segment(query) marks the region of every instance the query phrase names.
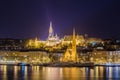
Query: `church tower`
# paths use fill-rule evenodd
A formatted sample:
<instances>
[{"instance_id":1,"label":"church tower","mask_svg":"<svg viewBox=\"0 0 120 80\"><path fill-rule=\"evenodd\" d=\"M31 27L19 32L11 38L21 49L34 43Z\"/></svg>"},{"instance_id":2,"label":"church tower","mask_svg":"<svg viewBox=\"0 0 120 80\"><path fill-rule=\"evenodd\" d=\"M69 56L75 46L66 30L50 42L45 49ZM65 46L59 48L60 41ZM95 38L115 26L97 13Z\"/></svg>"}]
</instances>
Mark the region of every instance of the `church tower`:
<instances>
[{"instance_id":1,"label":"church tower","mask_svg":"<svg viewBox=\"0 0 120 80\"><path fill-rule=\"evenodd\" d=\"M62 58L62 62L72 62L70 61L74 62L77 62L78 60L78 56L76 50L76 38L75 29L73 29L73 36L72 43L72 47L67 49L65 53Z\"/></svg>"},{"instance_id":2,"label":"church tower","mask_svg":"<svg viewBox=\"0 0 120 80\"><path fill-rule=\"evenodd\" d=\"M76 38L75 29L73 29L73 33L72 46L72 57L73 61L77 61L77 57L76 46Z\"/></svg>"},{"instance_id":3,"label":"church tower","mask_svg":"<svg viewBox=\"0 0 120 80\"><path fill-rule=\"evenodd\" d=\"M49 33L46 43L46 46L50 46L48 47L53 46L54 46L59 43L59 37L58 36L54 34L53 25L52 27L52 22L50 22Z\"/></svg>"},{"instance_id":4,"label":"church tower","mask_svg":"<svg viewBox=\"0 0 120 80\"><path fill-rule=\"evenodd\" d=\"M47 37L51 37L55 35L54 34L52 26L52 22L50 22L49 32L49 36Z\"/></svg>"}]
</instances>

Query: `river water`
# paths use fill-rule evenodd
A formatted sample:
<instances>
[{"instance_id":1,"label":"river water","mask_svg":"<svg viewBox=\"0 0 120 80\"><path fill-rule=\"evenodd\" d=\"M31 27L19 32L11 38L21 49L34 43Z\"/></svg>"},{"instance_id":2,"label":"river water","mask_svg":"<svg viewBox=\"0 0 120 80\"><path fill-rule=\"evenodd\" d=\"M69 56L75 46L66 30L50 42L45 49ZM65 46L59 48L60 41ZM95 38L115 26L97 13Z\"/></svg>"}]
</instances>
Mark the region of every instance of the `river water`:
<instances>
[{"instance_id":1,"label":"river water","mask_svg":"<svg viewBox=\"0 0 120 80\"><path fill-rule=\"evenodd\" d=\"M0 80L114 80L112 79L116 80L120 80L120 67L104 67L100 66L92 67L48 67L32 66L12 66L0 65Z\"/></svg>"}]
</instances>

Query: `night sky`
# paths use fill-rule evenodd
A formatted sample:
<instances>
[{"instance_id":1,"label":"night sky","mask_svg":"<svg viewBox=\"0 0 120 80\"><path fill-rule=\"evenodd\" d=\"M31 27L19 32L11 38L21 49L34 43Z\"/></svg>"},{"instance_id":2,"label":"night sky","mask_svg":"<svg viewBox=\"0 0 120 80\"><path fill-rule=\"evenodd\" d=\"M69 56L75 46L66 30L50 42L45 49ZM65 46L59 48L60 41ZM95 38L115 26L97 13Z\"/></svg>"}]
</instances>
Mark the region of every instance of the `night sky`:
<instances>
[{"instance_id":1,"label":"night sky","mask_svg":"<svg viewBox=\"0 0 120 80\"><path fill-rule=\"evenodd\" d=\"M120 3L116 0L4 0L0 1L0 38L33 38L37 37L41 39L46 39L48 34L49 24L50 21L52 21L54 30L60 37L64 37L62 36L66 35L72 34L72 29L75 28L77 34L83 34L81 35L87 34L91 37L108 38L112 37L119 38L120 38Z\"/></svg>"}]
</instances>

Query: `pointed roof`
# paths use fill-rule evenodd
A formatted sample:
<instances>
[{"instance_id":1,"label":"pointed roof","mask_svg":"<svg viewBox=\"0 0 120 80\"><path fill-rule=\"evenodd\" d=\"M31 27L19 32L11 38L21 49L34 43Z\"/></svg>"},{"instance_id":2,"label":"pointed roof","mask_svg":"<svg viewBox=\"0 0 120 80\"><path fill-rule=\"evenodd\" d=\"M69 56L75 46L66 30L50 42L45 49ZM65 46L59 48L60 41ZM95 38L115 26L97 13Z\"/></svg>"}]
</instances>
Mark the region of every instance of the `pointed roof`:
<instances>
[{"instance_id":1,"label":"pointed roof","mask_svg":"<svg viewBox=\"0 0 120 80\"><path fill-rule=\"evenodd\" d=\"M75 31L75 27L73 30L73 40L76 36Z\"/></svg>"},{"instance_id":2,"label":"pointed roof","mask_svg":"<svg viewBox=\"0 0 120 80\"><path fill-rule=\"evenodd\" d=\"M38 40L36 36L35 41L37 41Z\"/></svg>"},{"instance_id":3,"label":"pointed roof","mask_svg":"<svg viewBox=\"0 0 120 80\"><path fill-rule=\"evenodd\" d=\"M52 34L53 33L52 22L50 20L50 24L49 33Z\"/></svg>"}]
</instances>

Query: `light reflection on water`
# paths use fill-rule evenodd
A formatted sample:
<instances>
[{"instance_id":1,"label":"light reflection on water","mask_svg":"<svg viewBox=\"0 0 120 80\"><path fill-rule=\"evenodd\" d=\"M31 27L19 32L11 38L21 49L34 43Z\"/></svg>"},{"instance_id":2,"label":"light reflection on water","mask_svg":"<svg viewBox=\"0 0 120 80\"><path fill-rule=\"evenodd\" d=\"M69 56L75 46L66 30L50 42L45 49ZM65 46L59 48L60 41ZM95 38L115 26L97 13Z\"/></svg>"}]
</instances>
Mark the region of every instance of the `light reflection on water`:
<instances>
[{"instance_id":1,"label":"light reflection on water","mask_svg":"<svg viewBox=\"0 0 120 80\"><path fill-rule=\"evenodd\" d=\"M81 68L75 67L63 67L65 68L59 67L48 67L32 66L12 66L0 65L0 80L111 80L115 79L116 80L120 80L120 67L100 67L102 66L96 67L92 67L94 68L88 67L79 67Z\"/></svg>"}]
</instances>

